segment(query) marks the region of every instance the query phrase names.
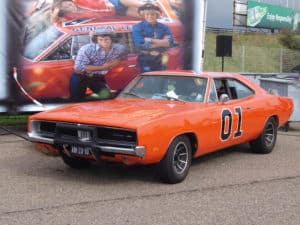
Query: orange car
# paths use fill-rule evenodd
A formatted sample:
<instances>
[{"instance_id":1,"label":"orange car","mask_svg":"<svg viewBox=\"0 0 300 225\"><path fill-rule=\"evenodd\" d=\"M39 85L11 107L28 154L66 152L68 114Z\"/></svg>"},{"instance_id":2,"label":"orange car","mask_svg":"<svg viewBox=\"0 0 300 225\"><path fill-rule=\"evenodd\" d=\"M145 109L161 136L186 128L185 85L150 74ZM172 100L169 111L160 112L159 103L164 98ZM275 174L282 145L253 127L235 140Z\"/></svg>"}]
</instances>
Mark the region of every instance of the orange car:
<instances>
[{"instance_id":1,"label":"orange car","mask_svg":"<svg viewBox=\"0 0 300 225\"><path fill-rule=\"evenodd\" d=\"M135 77L139 74L140 70L137 62L138 52L135 51L132 39L132 26L142 20L138 18L112 16L114 17L95 17L90 13L77 14L66 15L69 19L61 24L50 24L48 28L42 31L36 36L25 36L23 53L21 61L21 68L20 83L27 93L33 97L39 99L55 99L59 98L66 99L69 97L69 83L70 77L73 71L74 60L80 47L91 42L89 35L90 31L106 32L111 33L115 36L113 41L125 45L128 53L121 61L118 65L111 69L105 76L106 81L110 88L116 90L121 90ZM169 5L162 5L163 1L161 5L163 12L162 16L159 21L169 26L174 36L174 45L168 49L169 60L166 65L167 69L175 69L182 68L182 52L181 45L183 41L183 26L172 10Z\"/></svg>"},{"instance_id":2,"label":"orange car","mask_svg":"<svg viewBox=\"0 0 300 225\"><path fill-rule=\"evenodd\" d=\"M105 160L114 161L126 164L149 164L158 163L160 176L166 183L175 183L180 182L186 177L191 163L191 159L224 148L249 141L254 152L263 153L270 153L275 145L277 134L277 128L287 122L293 110L293 102L291 98L273 95L269 93L242 75L226 73L218 73L210 72L198 74L188 71L159 71L144 73L136 78L114 99L101 101L72 104L48 111L39 113L30 117L28 125L30 140L60 153L65 163L74 168L87 167L92 161Z\"/></svg>"}]
</instances>

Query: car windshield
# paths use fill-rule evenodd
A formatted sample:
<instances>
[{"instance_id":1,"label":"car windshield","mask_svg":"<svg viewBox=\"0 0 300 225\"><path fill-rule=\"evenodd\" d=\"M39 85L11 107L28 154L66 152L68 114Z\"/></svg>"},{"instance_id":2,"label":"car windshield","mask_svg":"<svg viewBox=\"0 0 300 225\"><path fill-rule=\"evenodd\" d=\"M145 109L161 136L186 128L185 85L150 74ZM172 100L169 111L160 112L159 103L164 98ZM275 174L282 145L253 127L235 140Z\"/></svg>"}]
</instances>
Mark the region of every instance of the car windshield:
<instances>
[{"instance_id":1,"label":"car windshield","mask_svg":"<svg viewBox=\"0 0 300 225\"><path fill-rule=\"evenodd\" d=\"M41 32L36 36L30 40L25 40L25 46L23 54L26 58L30 59L34 59L35 58L46 49L56 40L65 33L60 31L53 25L51 25L45 30Z\"/></svg>"},{"instance_id":2,"label":"car windshield","mask_svg":"<svg viewBox=\"0 0 300 225\"><path fill-rule=\"evenodd\" d=\"M205 95L207 83L207 79L198 77L187 76L183 76L151 75L142 75L135 79L120 93L119 97L124 98L137 98L152 99L173 100L177 101L198 102L203 102Z\"/></svg>"}]
</instances>

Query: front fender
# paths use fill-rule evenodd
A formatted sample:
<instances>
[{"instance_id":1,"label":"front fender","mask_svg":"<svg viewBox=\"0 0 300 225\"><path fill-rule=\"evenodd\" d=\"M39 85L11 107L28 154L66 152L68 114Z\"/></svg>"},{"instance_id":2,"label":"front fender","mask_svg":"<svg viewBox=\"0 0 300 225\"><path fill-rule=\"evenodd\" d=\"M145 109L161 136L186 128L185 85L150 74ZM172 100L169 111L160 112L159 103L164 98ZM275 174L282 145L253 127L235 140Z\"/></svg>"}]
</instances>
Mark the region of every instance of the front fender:
<instances>
[{"instance_id":1,"label":"front fender","mask_svg":"<svg viewBox=\"0 0 300 225\"><path fill-rule=\"evenodd\" d=\"M138 138L138 145L145 146L146 150L145 156L143 160L146 164L153 163L158 163L164 156L169 146L174 139L178 136L183 134L192 132L191 130L191 126L188 121L184 120L175 120L170 118L168 119L160 120L142 127L137 130Z\"/></svg>"}]
</instances>

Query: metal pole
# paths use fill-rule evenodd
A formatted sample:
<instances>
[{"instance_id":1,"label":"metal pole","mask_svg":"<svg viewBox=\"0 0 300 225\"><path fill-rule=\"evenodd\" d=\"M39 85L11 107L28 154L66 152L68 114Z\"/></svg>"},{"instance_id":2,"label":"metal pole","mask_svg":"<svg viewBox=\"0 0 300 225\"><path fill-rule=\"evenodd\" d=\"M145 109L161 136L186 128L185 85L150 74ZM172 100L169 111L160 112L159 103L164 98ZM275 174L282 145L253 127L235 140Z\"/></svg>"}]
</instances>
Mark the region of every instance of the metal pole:
<instances>
[{"instance_id":1,"label":"metal pole","mask_svg":"<svg viewBox=\"0 0 300 225\"><path fill-rule=\"evenodd\" d=\"M224 72L224 56L222 56L222 72Z\"/></svg>"},{"instance_id":2,"label":"metal pole","mask_svg":"<svg viewBox=\"0 0 300 225\"><path fill-rule=\"evenodd\" d=\"M243 44L242 49L242 72L245 72L245 47Z\"/></svg>"},{"instance_id":3,"label":"metal pole","mask_svg":"<svg viewBox=\"0 0 300 225\"><path fill-rule=\"evenodd\" d=\"M283 48L280 48L280 73L284 72L283 71Z\"/></svg>"},{"instance_id":4,"label":"metal pole","mask_svg":"<svg viewBox=\"0 0 300 225\"><path fill-rule=\"evenodd\" d=\"M193 62L192 67L193 71L197 73L201 73L203 68L203 58L205 35L206 20L207 0L194 0L194 17L193 38L193 53L194 51L193 58Z\"/></svg>"}]
</instances>

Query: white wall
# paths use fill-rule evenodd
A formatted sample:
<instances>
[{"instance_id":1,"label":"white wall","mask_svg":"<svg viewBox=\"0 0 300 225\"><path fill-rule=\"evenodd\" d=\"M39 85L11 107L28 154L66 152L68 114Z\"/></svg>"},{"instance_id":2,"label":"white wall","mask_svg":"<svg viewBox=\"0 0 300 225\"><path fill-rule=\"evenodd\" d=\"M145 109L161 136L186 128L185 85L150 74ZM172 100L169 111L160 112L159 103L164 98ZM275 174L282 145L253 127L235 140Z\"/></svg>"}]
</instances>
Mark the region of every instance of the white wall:
<instances>
[{"instance_id":1,"label":"white wall","mask_svg":"<svg viewBox=\"0 0 300 225\"><path fill-rule=\"evenodd\" d=\"M5 0L0 0L0 26L1 30L0 35L0 100L2 100L6 98L8 93L8 85L7 69L7 65L6 60L8 56L6 47L7 45L6 41L7 25L6 27L7 22L6 20L8 17L7 13L8 14L6 5L7 1Z\"/></svg>"}]
</instances>

